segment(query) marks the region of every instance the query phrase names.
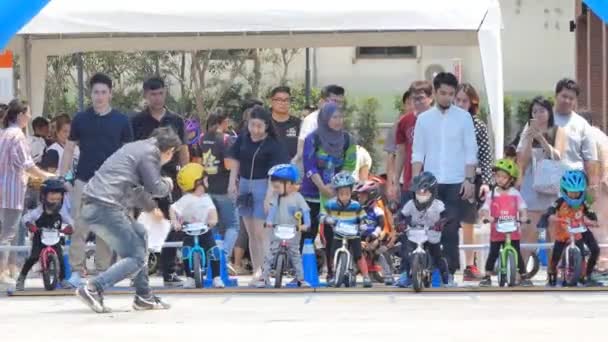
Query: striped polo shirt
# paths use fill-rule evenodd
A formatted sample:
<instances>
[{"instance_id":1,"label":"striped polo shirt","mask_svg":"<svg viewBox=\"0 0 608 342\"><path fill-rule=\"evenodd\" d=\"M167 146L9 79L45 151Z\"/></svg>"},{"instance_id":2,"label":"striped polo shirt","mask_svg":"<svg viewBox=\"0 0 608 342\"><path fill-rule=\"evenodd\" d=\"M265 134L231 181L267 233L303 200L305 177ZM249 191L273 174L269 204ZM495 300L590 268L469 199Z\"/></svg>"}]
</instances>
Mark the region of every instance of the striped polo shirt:
<instances>
[{"instance_id":1,"label":"striped polo shirt","mask_svg":"<svg viewBox=\"0 0 608 342\"><path fill-rule=\"evenodd\" d=\"M28 178L25 170L35 165L31 157L30 149L25 135L21 129L15 125L12 125L7 128L0 131L0 208L9 209L23 210Z\"/></svg>"}]
</instances>

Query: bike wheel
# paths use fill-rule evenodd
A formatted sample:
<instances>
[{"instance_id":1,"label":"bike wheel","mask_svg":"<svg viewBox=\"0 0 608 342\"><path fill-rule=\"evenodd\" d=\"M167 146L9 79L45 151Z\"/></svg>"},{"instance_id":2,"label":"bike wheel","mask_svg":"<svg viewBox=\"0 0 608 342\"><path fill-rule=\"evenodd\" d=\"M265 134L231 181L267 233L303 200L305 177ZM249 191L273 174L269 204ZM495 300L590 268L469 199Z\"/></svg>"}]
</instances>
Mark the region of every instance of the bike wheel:
<instances>
[{"instance_id":1,"label":"bike wheel","mask_svg":"<svg viewBox=\"0 0 608 342\"><path fill-rule=\"evenodd\" d=\"M527 261L526 264L526 271L525 278L528 279L532 279L537 274L540 269L540 261L537 253L535 252L529 256Z\"/></svg>"},{"instance_id":2,"label":"bike wheel","mask_svg":"<svg viewBox=\"0 0 608 342\"><path fill-rule=\"evenodd\" d=\"M411 266L412 282L413 288L415 292L420 292L424 286L423 282L425 265L424 258L426 256L419 254L414 254L412 258Z\"/></svg>"},{"instance_id":3,"label":"bike wheel","mask_svg":"<svg viewBox=\"0 0 608 342\"><path fill-rule=\"evenodd\" d=\"M567 250L569 262L567 264L564 259L564 285L573 287L577 286L579 280L582 274L582 263L583 263L581 251L577 248L571 248ZM566 257L565 252L562 258Z\"/></svg>"},{"instance_id":4,"label":"bike wheel","mask_svg":"<svg viewBox=\"0 0 608 342\"><path fill-rule=\"evenodd\" d=\"M512 287L516 285L517 264L516 259L515 253L511 252L513 251L508 251L507 253L506 268L506 280L509 287Z\"/></svg>"},{"instance_id":5,"label":"bike wheel","mask_svg":"<svg viewBox=\"0 0 608 342\"><path fill-rule=\"evenodd\" d=\"M338 288L344 283L345 287L348 287L350 284L344 280L346 280L347 266L348 262L346 253L342 252L343 253L339 253L337 260L336 266L335 283L335 287Z\"/></svg>"},{"instance_id":6,"label":"bike wheel","mask_svg":"<svg viewBox=\"0 0 608 342\"><path fill-rule=\"evenodd\" d=\"M282 286L282 279L284 271L285 271L286 255L282 253L278 253L276 257L275 266L275 280L274 287L277 288L281 288Z\"/></svg>"},{"instance_id":7,"label":"bike wheel","mask_svg":"<svg viewBox=\"0 0 608 342\"><path fill-rule=\"evenodd\" d=\"M57 255L53 253L48 253L46 261L47 265L45 265L42 275L43 277L43 281L45 289L50 291L55 289L57 285L60 274L59 260Z\"/></svg>"},{"instance_id":8,"label":"bike wheel","mask_svg":"<svg viewBox=\"0 0 608 342\"><path fill-rule=\"evenodd\" d=\"M202 288L204 283L203 275L202 270L202 263L201 256L198 252L194 252L193 254L192 252L192 269L194 277L195 285L196 288Z\"/></svg>"},{"instance_id":9,"label":"bike wheel","mask_svg":"<svg viewBox=\"0 0 608 342\"><path fill-rule=\"evenodd\" d=\"M504 287L507 283L507 281L506 274L502 273L505 266L502 261L502 257L500 254L497 260L497 265L496 270L497 268L497 274L498 282L500 287Z\"/></svg>"}]
</instances>

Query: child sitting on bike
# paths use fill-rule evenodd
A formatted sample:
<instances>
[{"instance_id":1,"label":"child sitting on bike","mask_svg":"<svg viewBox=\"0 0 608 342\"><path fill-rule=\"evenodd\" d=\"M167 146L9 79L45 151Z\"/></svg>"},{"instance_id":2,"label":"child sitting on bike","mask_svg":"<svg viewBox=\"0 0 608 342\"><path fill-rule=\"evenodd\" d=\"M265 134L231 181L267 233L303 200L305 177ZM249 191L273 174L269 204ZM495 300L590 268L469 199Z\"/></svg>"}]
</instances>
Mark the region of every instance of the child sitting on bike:
<instances>
[{"instance_id":1,"label":"child sitting on bike","mask_svg":"<svg viewBox=\"0 0 608 342\"><path fill-rule=\"evenodd\" d=\"M438 184L436 177L431 172L424 172L413 178L410 190L414 193L414 197L405 204L400 213L402 221L407 228L405 237L402 241L401 250L402 259L401 264L401 273L398 285L400 287L409 287L411 282L410 277L410 255L417 248L417 244L410 240L415 234L419 234L428 226L428 239L424 247L430 255L434 265L440 272L443 285L448 284L448 280L449 274L446 261L442 258L442 253L440 241L441 237L441 231L446 220L445 204L437 198Z\"/></svg>"},{"instance_id":2,"label":"child sitting on bike","mask_svg":"<svg viewBox=\"0 0 608 342\"><path fill-rule=\"evenodd\" d=\"M519 176L519 169L513 160L505 158L497 161L493 168L495 185L490 195L486 196L485 202L480 210L480 217L491 222L490 249L486 262L485 268L486 274L479 284L481 286L491 286L491 274L494 272L495 264L499 256L500 249L505 245L506 235L497 231L497 224L495 220L507 219L522 222L527 222L527 206L521 195L514 185ZM525 286L532 286L532 282L525 277L526 271L525 264L520 249L520 230L511 233L511 245L517 252L517 261L520 277L520 285Z\"/></svg>"},{"instance_id":3,"label":"child sitting on bike","mask_svg":"<svg viewBox=\"0 0 608 342\"><path fill-rule=\"evenodd\" d=\"M40 185L40 203L36 208L27 212L22 219L25 227L33 234L30 255L24 264L16 283L16 291L23 291L25 286L25 282L27 275L33 266L38 262L41 252L44 247L42 241L42 229L49 229L58 230L63 233L68 235L72 233L72 219L67 211L64 200L65 189L64 184L61 180L55 179L48 179ZM63 260L62 241L52 246L58 257L60 271L59 278L61 286L65 288L70 288L71 286L65 279L65 267ZM68 225L62 229L63 224Z\"/></svg>"},{"instance_id":4,"label":"child sitting on bike","mask_svg":"<svg viewBox=\"0 0 608 342\"><path fill-rule=\"evenodd\" d=\"M590 205L587 201L587 177L584 171L576 170L571 170L565 172L560 181L560 196L539 221L538 228L547 228L551 223L555 228L555 236L553 250L548 272L548 286L555 286L557 281L557 266L564 250L570 241L570 234L567 227L577 227L582 225L588 228L598 226L596 213L592 210ZM600 248L592 232L588 229L583 233L574 235L577 245L582 252L585 244L589 249L590 254L587 263L586 270L581 279L581 283L591 286L599 285L596 282L590 279L600 253Z\"/></svg>"},{"instance_id":5,"label":"child sitting on bike","mask_svg":"<svg viewBox=\"0 0 608 342\"><path fill-rule=\"evenodd\" d=\"M366 214L360 203L352 199L353 188L355 184L355 180L349 172L343 171L335 175L332 179L332 185L336 192L336 196L325 203L323 213L320 221L333 227L340 222L355 225L361 228L366 218ZM357 266L363 277L363 285L368 288L372 286L372 282L369 276L366 262L362 256L361 241L360 236L349 240L349 247L352 251L353 255L353 260L357 261ZM342 247L342 240L334 234L333 241L326 241L332 252L332 257L338 249ZM333 286L335 279L331 273L327 284ZM332 263L328 260L328 265Z\"/></svg>"},{"instance_id":6,"label":"child sitting on bike","mask_svg":"<svg viewBox=\"0 0 608 342\"><path fill-rule=\"evenodd\" d=\"M297 166L289 164L280 164L271 168L268 173L271 183L273 194L271 205L266 220L266 227L272 229L278 225L288 225L298 228L298 233L287 243L287 251L291 264L295 271L295 276L294 283L300 287L310 287L310 284L304 280L304 276L300 251L300 243L301 235L299 231L307 231L310 227L310 209L303 197L297 190L297 182L299 178ZM258 282L257 287L266 287L269 283L269 276L272 269L272 266L281 247L282 239L272 234L270 243L270 247L266 254L261 277Z\"/></svg>"},{"instance_id":7,"label":"child sitting on bike","mask_svg":"<svg viewBox=\"0 0 608 342\"><path fill-rule=\"evenodd\" d=\"M391 268L388 263L383 254L378 252L382 249L386 250L386 242L392 238L390 227L388 223L380 192L380 184L373 180L368 180L357 185L354 191L357 197L358 202L362 205L366 213L366 219L364 223L365 230L361 232L362 248L373 252L373 258L377 260L381 266L385 284L392 285L394 281Z\"/></svg>"},{"instance_id":8,"label":"child sitting on bike","mask_svg":"<svg viewBox=\"0 0 608 342\"><path fill-rule=\"evenodd\" d=\"M182 230L184 225L198 223L206 224L210 228L215 226L218 221L218 216L217 211L211 198L206 192L208 185L203 166L195 163L189 163L182 167L177 176L177 181L178 185L184 194L181 198L170 206L169 212L172 225L178 231ZM198 237L200 244L210 258L212 283L214 288L224 288L224 284L220 276L220 261L219 249L216 244L212 231L210 230ZM195 282L193 272L190 266L189 262L184 262L184 267L187 278L184 284L184 288L191 288L195 287ZM186 234L183 240L183 246L193 247L194 243L194 237Z\"/></svg>"}]
</instances>

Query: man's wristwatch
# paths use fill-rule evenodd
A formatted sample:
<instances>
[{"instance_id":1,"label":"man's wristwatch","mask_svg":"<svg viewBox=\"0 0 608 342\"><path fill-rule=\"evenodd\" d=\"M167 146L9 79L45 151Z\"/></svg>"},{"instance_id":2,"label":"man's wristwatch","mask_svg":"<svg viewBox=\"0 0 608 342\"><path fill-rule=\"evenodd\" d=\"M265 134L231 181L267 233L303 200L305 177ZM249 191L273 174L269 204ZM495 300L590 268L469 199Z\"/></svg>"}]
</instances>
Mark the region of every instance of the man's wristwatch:
<instances>
[{"instance_id":1,"label":"man's wristwatch","mask_svg":"<svg viewBox=\"0 0 608 342\"><path fill-rule=\"evenodd\" d=\"M470 184L474 184L475 182L475 177L466 177L465 180L466 181L470 183Z\"/></svg>"}]
</instances>

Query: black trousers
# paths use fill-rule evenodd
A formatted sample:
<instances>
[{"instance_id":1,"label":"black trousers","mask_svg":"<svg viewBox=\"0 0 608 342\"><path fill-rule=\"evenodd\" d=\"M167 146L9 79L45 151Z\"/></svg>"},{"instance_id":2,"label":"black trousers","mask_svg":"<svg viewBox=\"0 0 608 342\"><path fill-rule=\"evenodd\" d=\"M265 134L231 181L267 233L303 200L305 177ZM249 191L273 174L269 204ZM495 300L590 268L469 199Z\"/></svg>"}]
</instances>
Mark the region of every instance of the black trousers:
<instances>
[{"instance_id":1,"label":"black trousers","mask_svg":"<svg viewBox=\"0 0 608 342\"><path fill-rule=\"evenodd\" d=\"M490 250L486 261L485 270L487 273L494 271L496 261L499 257L500 248L504 245L504 241L495 241L490 243ZM512 247L517 251L518 265L519 273L523 275L526 273L526 266L523 259L520 248L520 240L512 240L511 243Z\"/></svg>"},{"instance_id":2,"label":"black trousers","mask_svg":"<svg viewBox=\"0 0 608 342\"><path fill-rule=\"evenodd\" d=\"M210 261L211 265L212 273L212 278L220 275L219 250L216 246L215 240L212 232L210 231L202 235L198 236L199 240L199 245L205 250L206 254L206 259ZM185 235L183 238L183 245L191 247L194 246L194 236ZM184 268L185 272L188 277L193 277L193 272L187 260L184 260ZM207 265L203 265L204 267Z\"/></svg>"},{"instance_id":3,"label":"black trousers","mask_svg":"<svg viewBox=\"0 0 608 342\"><path fill-rule=\"evenodd\" d=\"M43 245L41 241L41 232L36 232L33 237L32 244L32 248L29 256L26 260L24 264L20 273L20 277L25 278L33 266L38 262L41 252L46 246ZM62 242L60 242L52 247L57 254L59 262L60 274L60 280L65 280L65 267L63 259Z\"/></svg>"},{"instance_id":4,"label":"black trousers","mask_svg":"<svg viewBox=\"0 0 608 342\"><path fill-rule=\"evenodd\" d=\"M576 244L581 251L584 251L584 244L589 248L590 254L589 258L587 262L586 272L586 276L590 275L593 271L597 262L600 253L600 249L598 244L592 232L588 230L582 234L582 238L577 241L576 240ZM556 268L559 263L562 254L569 242L565 242L555 241L552 253L551 263L550 268L550 273L556 273Z\"/></svg>"},{"instance_id":5,"label":"black trousers","mask_svg":"<svg viewBox=\"0 0 608 342\"><path fill-rule=\"evenodd\" d=\"M439 184L438 189L438 198L444 203L446 210L448 220L442 231L441 242L443 249L443 254L447 261L450 274L454 274L460 267L459 235L459 231L461 219L461 214L463 206L463 201L460 194L461 184Z\"/></svg>"},{"instance_id":6,"label":"black trousers","mask_svg":"<svg viewBox=\"0 0 608 342\"><path fill-rule=\"evenodd\" d=\"M312 239L314 240L319 232L319 228L320 224L319 220L320 210L320 203L306 201L310 209L311 222L311 226L309 232L303 232L300 242L300 251L301 253L305 239ZM324 225L324 229L323 233L327 244L325 250L327 265L328 274L331 275L333 274L333 262L332 243L334 235L331 227Z\"/></svg>"},{"instance_id":7,"label":"black trousers","mask_svg":"<svg viewBox=\"0 0 608 342\"><path fill-rule=\"evenodd\" d=\"M169 278L171 274L176 272L176 268L177 248L162 248L160 255L160 259L162 274L164 279ZM165 218L169 219L169 208L172 203L170 196L165 198L159 199L157 201L159 209L163 212ZM173 242L182 241L184 237L184 233L180 231L171 230L166 238L166 242ZM177 197L173 197L174 200Z\"/></svg>"}]
</instances>

